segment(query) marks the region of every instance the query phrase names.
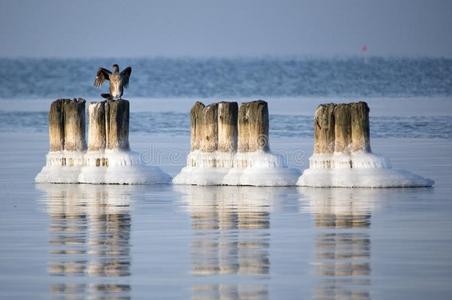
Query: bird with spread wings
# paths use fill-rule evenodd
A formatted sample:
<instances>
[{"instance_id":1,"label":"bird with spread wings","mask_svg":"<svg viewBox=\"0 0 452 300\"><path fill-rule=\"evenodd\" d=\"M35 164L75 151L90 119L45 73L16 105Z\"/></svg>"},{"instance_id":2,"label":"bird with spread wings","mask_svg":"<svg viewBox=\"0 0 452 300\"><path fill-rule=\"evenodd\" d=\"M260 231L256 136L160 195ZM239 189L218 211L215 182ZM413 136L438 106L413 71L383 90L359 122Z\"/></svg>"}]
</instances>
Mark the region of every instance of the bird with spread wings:
<instances>
[{"instance_id":1,"label":"bird with spread wings","mask_svg":"<svg viewBox=\"0 0 452 300\"><path fill-rule=\"evenodd\" d=\"M129 66L120 72L118 64L114 64L111 71L102 67L97 71L96 78L94 82L94 87L100 87L106 80L110 81L109 89L110 93L103 93L100 95L104 98L114 100L121 99L123 92L124 88L128 87L130 76L133 69Z\"/></svg>"}]
</instances>

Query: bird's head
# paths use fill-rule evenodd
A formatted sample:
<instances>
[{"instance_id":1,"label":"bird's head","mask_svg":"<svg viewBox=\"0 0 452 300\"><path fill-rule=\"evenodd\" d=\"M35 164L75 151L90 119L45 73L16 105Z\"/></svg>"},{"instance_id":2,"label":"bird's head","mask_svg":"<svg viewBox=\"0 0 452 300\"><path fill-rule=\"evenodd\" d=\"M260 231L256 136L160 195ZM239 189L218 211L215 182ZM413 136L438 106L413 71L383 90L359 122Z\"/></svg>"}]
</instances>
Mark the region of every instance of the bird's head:
<instances>
[{"instance_id":1,"label":"bird's head","mask_svg":"<svg viewBox=\"0 0 452 300\"><path fill-rule=\"evenodd\" d=\"M113 64L112 67L112 71L115 72L119 72L119 65L117 64Z\"/></svg>"}]
</instances>

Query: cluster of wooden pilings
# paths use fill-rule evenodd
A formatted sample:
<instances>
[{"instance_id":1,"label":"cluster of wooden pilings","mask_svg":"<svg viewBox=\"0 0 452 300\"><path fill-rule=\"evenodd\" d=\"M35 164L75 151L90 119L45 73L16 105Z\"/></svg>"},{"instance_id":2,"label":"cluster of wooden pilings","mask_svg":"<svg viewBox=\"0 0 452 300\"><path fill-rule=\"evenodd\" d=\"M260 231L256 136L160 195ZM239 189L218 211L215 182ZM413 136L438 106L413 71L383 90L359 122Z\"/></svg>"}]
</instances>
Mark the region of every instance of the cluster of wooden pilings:
<instances>
[{"instance_id":1,"label":"cluster of wooden pilings","mask_svg":"<svg viewBox=\"0 0 452 300\"><path fill-rule=\"evenodd\" d=\"M109 100L98 102L93 102L89 104L88 115L89 120L88 135L88 146L86 145L85 132L85 100L80 98L78 99L58 99L51 104L49 115L49 130L50 152L67 151L77 152L113 150L121 150L125 151L129 150L129 143L128 139L129 129L129 102L126 100ZM70 163L63 157L60 162L62 166L70 165L69 166L82 164L84 162ZM108 162L105 158L96 163L97 166L108 166Z\"/></svg>"},{"instance_id":2,"label":"cluster of wooden pilings","mask_svg":"<svg viewBox=\"0 0 452 300\"><path fill-rule=\"evenodd\" d=\"M314 131L314 154L350 153L359 151L366 152L371 152L369 133L369 109L366 102L354 102L356 103L338 104L331 103L329 104L322 104L318 106L315 112Z\"/></svg>"},{"instance_id":3,"label":"cluster of wooden pilings","mask_svg":"<svg viewBox=\"0 0 452 300\"><path fill-rule=\"evenodd\" d=\"M214 103L206 106L200 102L196 102L191 110L191 150L194 151L198 150L204 152L242 152L269 151L269 142L268 138L269 124L268 106L265 101L260 100L240 104L240 108L237 102L224 102Z\"/></svg>"}]
</instances>

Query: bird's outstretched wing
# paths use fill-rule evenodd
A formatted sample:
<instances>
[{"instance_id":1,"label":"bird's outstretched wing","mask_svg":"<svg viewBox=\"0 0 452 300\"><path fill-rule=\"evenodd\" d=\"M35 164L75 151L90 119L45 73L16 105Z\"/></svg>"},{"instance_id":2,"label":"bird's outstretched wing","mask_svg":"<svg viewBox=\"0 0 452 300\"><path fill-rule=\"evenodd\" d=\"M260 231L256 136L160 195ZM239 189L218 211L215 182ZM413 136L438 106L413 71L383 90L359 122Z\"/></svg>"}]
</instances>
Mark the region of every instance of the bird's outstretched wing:
<instances>
[{"instance_id":1,"label":"bird's outstretched wing","mask_svg":"<svg viewBox=\"0 0 452 300\"><path fill-rule=\"evenodd\" d=\"M122 81L123 81L123 85L126 89L128 86L129 80L132 70L133 69L129 66L128 66L120 73Z\"/></svg>"},{"instance_id":2,"label":"bird's outstretched wing","mask_svg":"<svg viewBox=\"0 0 452 300\"><path fill-rule=\"evenodd\" d=\"M105 80L109 80L111 72L108 70L104 68L100 67L98 71L97 70L96 78L94 82L94 86L97 87L101 86Z\"/></svg>"}]
</instances>

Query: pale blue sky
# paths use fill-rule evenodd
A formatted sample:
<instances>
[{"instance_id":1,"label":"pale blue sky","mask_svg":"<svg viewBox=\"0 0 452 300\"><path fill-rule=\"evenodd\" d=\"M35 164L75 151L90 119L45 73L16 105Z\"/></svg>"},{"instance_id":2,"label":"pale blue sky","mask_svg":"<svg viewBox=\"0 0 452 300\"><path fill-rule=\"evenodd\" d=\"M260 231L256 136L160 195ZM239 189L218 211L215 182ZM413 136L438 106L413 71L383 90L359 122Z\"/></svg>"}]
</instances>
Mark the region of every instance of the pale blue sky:
<instances>
[{"instance_id":1,"label":"pale blue sky","mask_svg":"<svg viewBox=\"0 0 452 300\"><path fill-rule=\"evenodd\" d=\"M292 0L164 0L160 1L90 0L65 1L60 0L0 0L0 56L81 57L188 56L283 56L288 55L303 56L307 55L318 56L353 55L359 54L362 46L367 43L370 55L423 56L441 56L452 57L452 1L432 0L318 0L314 1Z\"/></svg>"}]
</instances>

